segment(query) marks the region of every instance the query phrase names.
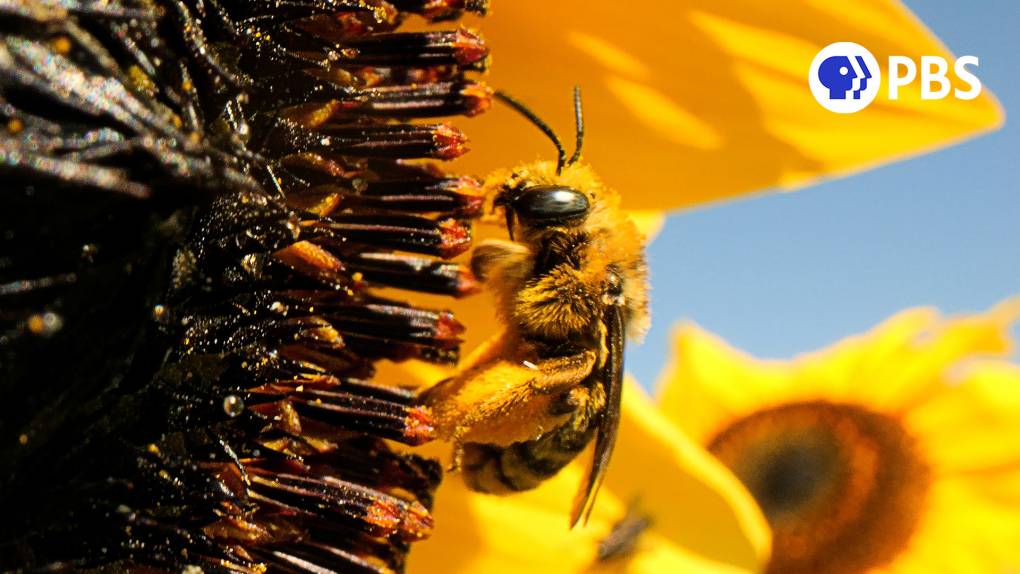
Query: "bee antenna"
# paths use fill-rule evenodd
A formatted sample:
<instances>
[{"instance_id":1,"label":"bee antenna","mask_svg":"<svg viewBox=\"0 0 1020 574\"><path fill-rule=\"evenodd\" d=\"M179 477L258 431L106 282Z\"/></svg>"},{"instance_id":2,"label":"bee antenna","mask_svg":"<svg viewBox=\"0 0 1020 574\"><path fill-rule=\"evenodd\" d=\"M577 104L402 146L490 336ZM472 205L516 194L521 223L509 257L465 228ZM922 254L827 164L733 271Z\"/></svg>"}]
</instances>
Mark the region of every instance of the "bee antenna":
<instances>
[{"instance_id":1,"label":"bee antenna","mask_svg":"<svg viewBox=\"0 0 1020 574\"><path fill-rule=\"evenodd\" d=\"M566 164L566 152L560 140L553 130L531 110L525 105L503 91L496 91L495 96L502 101L510 106L526 118L546 135L554 144L557 149L558 154L557 173L558 175Z\"/></svg>"},{"instance_id":2,"label":"bee antenna","mask_svg":"<svg viewBox=\"0 0 1020 574\"><path fill-rule=\"evenodd\" d=\"M574 104L575 116L576 136L575 151L565 165L572 165L578 161L580 157L584 138L584 129L583 112L581 100L581 91L579 86L574 86Z\"/></svg>"}]
</instances>

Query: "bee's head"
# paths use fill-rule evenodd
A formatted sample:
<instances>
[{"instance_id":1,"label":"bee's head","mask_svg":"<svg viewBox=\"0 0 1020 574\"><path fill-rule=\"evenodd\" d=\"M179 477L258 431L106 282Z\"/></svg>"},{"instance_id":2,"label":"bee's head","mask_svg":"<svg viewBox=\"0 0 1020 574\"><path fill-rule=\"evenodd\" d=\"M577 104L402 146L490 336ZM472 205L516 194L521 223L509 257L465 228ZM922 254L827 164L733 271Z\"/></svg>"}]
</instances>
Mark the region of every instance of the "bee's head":
<instances>
[{"instance_id":1,"label":"bee's head","mask_svg":"<svg viewBox=\"0 0 1020 574\"><path fill-rule=\"evenodd\" d=\"M564 169L571 171L580 158L584 133L583 115L579 88L575 87L574 102L576 125L576 145L573 155L568 159L564 148L558 137L550 127L525 105L503 92L497 92L496 96L523 115L544 133L555 144L558 154L558 159L553 173L550 162L539 162L523 173L515 172L508 181L503 182L499 193L495 199L494 207L502 207L506 214L508 231L513 239L515 222L527 229L538 230L578 224L586 219L592 207L590 195L581 190L581 186L571 185L569 174L564 174Z\"/></svg>"},{"instance_id":2,"label":"bee's head","mask_svg":"<svg viewBox=\"0 0 1020 574\"><path fill-rule=\"evenodd\" d=\"M512 187L504 186L495 200L495 205L504 208L508 231L513 239L515 223L529 230L541 230L553 227L567 226L579 224L587 218L592 206L589 197L583 192L566 185L551 183L539 183L522 181Z\"/></svg>"}]
</instances>

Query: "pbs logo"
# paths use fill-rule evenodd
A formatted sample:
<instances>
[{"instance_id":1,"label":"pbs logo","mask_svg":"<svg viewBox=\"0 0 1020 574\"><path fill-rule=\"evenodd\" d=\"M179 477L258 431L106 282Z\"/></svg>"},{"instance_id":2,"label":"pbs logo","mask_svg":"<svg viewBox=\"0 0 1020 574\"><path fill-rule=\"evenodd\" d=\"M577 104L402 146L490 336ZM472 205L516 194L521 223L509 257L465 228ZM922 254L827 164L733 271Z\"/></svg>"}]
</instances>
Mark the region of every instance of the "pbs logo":
<instances>
[{"instance_id":1,"label":"pbs logo","mask_svg":"<svg viewBox=\"0 0 1020 574\"><path fill-rule=\"evenodd\" d=\"M875 56L861 45L851 42L837 42L824 47L812 61L809 74L809 86L816 100L824 107L833 112L847 114L862 110L872 102L879 92L882 81L882 71ZM940 56L921 56L919 64L909 57L894 55L888 57L887 73L888 100L898 100L900 88L919 80L921 100L942 100L951 94L958 100L970 100L979 96L982 88L980 80L969 70L968 66L978 67L979 59L975 56L962 56L955 61L952 72L956 79L955 86L949 75L949 64Z\"/></svg>"},{"instance_id":2,"label":"pbs logo","mask_svg":"<svg viewBox=\"0 0 1020 574\"><path fill-rule=\"evenodd\" d=\"M816 100L825 108L836 113L854 113L864 108L874 100L878 93L881 81L881 73L877 59L864 46L851 42L837 42L824 47L812 61L809 78L809 85Z\"/></svg>"}]
</instances>

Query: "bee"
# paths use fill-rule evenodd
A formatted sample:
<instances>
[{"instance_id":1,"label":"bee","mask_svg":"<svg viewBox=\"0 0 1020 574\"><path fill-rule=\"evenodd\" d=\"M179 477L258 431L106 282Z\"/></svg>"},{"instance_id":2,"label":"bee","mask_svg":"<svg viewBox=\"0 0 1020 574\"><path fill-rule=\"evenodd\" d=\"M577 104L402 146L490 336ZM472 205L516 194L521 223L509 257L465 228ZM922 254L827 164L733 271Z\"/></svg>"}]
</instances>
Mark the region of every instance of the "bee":
<instances>
[{"instance_id":1,"label":"bee","mask_svg":"<svg viewBox=\"0 0 1020 574\"><path fill-rule=\"evenodd\" d=\"M580 156L584 134L580 92L575 88L576 148L569 160L556 133L526 106L503 92L496 96L520 113L550 138L558 150L558 162L539 161L491 175L484 184L490 211L502 210L510 240L487 240L478 244L471 256L471 268L496 299L496 312L504 328L469 357L456 375L427 389L421 396L436 417L438 434L454 444L453 468L461 470L468 486L477 491L498 494L531 489L559 472L594 440L594 456L572 506L570 527L588 517L612 453L619 423L625 338L641 336L649 323L644 237L620 209L620 195L603 184Z\"/></svg>"}]
</instances>

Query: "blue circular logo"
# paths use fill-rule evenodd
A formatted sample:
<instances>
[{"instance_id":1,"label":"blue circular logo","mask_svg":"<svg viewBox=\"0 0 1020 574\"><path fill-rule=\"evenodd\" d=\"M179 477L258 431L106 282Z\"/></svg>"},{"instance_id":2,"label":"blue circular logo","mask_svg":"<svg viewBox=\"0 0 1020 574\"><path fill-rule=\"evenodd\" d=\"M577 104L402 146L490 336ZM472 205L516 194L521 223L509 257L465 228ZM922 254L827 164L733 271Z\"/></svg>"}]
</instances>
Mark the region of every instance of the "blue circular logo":
<instances>
[{"instance_id":1,"label":"blue circular logo","mask_svg":"<svg viewBox=\"0 0 1020 574\"><path fill-rule=\"evenodd\" d=\"M851 42L838 42L826 46L817 54L812 62L809 75L809 86L816 100L825 108L836 113L854 113L868 106L877 96L881 80L881 72L876 58L864 46Z\"/></svg>"}]
</instances>

